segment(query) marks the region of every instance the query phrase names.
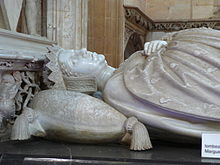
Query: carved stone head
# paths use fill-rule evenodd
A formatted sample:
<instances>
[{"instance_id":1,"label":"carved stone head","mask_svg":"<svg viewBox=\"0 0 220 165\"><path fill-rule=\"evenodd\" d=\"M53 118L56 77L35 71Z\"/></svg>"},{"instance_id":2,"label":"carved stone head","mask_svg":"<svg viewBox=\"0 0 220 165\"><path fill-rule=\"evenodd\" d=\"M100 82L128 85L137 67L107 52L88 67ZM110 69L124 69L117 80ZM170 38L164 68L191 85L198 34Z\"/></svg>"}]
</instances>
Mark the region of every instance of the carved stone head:
<instances>
[{"instance_id":1,"label":"carved stone head","mask_svg":"<svg viewBox=\"0 0 220 165\"><path fill-rule=\"evenodd\" d=\"M78 77L83 76L96 77L97 73L101 71L107 65L106 62L105 58L103 55L97 54L93 52L87 51L86 49L83 49L79 50L63 50L59 55L59 63L62 73L67 76L71 76Z\"/></svg>"},{"instance_id":2,"label":"carved stone head","mask_svg":"<svg viewBox=\"0 0 220 165\"><path fill-rule=\"evenodd\" d=\"M103 70L107 67L107 63L104 56L102 55L97 54L93 52L87 51L86 49L82 49L80 50L64 50L59 54L58 61L61 71L63 75L64 82L67 89L67 90L71 90L76 91L88 93L96 92L97 90L97 77L100 73Z\"/></svg>"}]
</instances>

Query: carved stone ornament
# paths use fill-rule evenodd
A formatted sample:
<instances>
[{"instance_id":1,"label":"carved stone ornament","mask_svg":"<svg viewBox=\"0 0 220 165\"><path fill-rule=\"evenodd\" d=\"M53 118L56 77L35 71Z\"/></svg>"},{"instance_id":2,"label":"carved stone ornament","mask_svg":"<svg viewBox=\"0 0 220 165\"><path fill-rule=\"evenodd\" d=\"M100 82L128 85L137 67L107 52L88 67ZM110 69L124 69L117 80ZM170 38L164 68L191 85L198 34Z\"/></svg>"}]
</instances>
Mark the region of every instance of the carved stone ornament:
<instances>
[{"instance_id":1,"label":"carved stone ornament","mask_svg":"<svg viewBox=\"0 0 220 165\"><path fill-rule=\"evenodd\" d=\"M4 141L5 136L11 131L7 130L10 129L10 125L8 124L8 120L9 121L15 117L16 108L15 103L15 97L20 87L21 81L20 74L19 72L7 73L0 72L1 81L0 82L0 137L2 136ZM2 139L1 137L0 141Z\"/></svg>"},{"instance_id":2,"label":"carved stone ornament","mask_svg":"<svg viewBox=\"0 0 220 165\"><path fill-rule=\"evenodd\" d=\"M154 21L148 17L139 9L135 7L131 7L125 6L125 16L126 20L137 26L141 28L143 28L147 31L177 31L186 29L203 27L207 27L215 29L220 29L220 21L219 19L213 20L194 20L168 21Z\"/></svg>"},{"instance_id":3,"label":"carved stone ornament","mask_svg":"<svg viewBox=\"0 0 220 165\"><path fill-rule=\"evenodd\" d=\"M45 65L50 69L51 73L49 74L48 79L53 82L54 82L54 85L51 87L54 89L64 89L68 90L81 92L86 93L93 93L97 91L97 86L95 77L83 75L70 75L72 74L65 75L67 68L64 67L64 65L63 65L63 69L61 69L62 65L61 67L62 64L60 64L59 59L60 54L62 53L62 56L65 56L65 52L63 55L63 53L65 50L59 47L55 46L47 48L49 49L49 53L46 55L49 60L48 64Z\"/></svg>"},{"instance_id":4,"label":"carved stone ornament","mask_svg":"<svg viewBox=\"0 0 220 165\"><path fill-rule=\"evenodd\" d=\"M214 29L216 29L220 30L220 20L213 20L207 21L203 20L199 21L191 21L185 20L187 21L174 21L158 22L154 22L154 24L151 30L164 31L177 31L181 30L194 28L207 27Z\"/></svg>"},{"instance_id":5,"label":"carved stone ornament","mask_svg":"<svg viewBox=\"0 0 220 165\"><path fill-rule=\"evenodd\" d=\"M130 150L144 150L152 148L148 133L144 125L138 121L135 117L127 118L122 114L102 101L88 95L72 91L58 90L45 90L38 93L34 98L32 102L32 108L25 108L21 115L17 117L14 126L13 124L11 139L14 140L25 140L33 136L47 137L47 139L54 139L71 142L90 143L117 142L121 140L128 141L130 138Z\"/></svg>"},{"instance_id":6,"label":"carved stone ornament","mask_svg":"<svg viewBox=\"0 0 220 165\"><path fill-rule=\"evenodd\" d=\"M35 81L35 73L33 72L29 72L9 71L1 71L0 93L0 141L3 141L10 137L11 124L13 124L14 120L14 118L21 113L24 107L26 107L29 102L33 97L39 90L39 86Z\"/></svg>"},{"instance_id":7,"label":"carved stone ornament","mask_svg":"<svg viewBox=\"0 0 220 165\"><path fill-rule=\"evenodd\" d=\"M219 41L220 31L209 28L195 28L172 33L165 37L168 41L153 41L145 44L145 49L135 53L124 62L117 71L109 71L102 56L85 50L75 51L77 50L69 50L63 51L63 56L59 56L59 65L63 75L79 77L83 74L97 77L97 86L102 86L104 101L119 111L127 116L135 116L142 122L154 130L159 130L161 138L166 138L170 140L181 139L185 138L190 141L195 139L199 140L203 131L220 131L219 123L220 119L220 107L218 97L219 93L220 73L218 68L220 63L219 56ZM107 76L102 73L109 73ZM100 66L98 70L96 65ZM52 107L52 101L49 101ZM31 107L33 108L40 109L37 107ZM95 73L94 68L97 69ZM42 124L44 120L40 122Z\"/></svg>"},{"instance_id":8,"label":"carved stone ornament","mask_svg":"<svg viewBox=\"0 0 220 165\"><path fill-rule=\"evenodd\" d=\"M64 77L64 82L67 90L72 91L76 91L84 93L93 93L97 91L97 85L95 77L93 78L84 76L78 77L70 77L64 76L63 79Z\"/></svg>"},{"instance_id":9,"label":"carved stone ornament","mask_svg":"<svg viewBox=\"0 0 220 165\"><path fill-rule=\"evenodd\" d=\"M47 51L46 47L53 43L44 38L36 37L0 29L0 141L4 141L10 139L11 129L15 118L22 113L23 110L28 104L33 97L40 89L40 85L39 74L43 71L44 67L45 59L45 55Z\"/></svg>"},{"instance_id":10,"label":"carved stone ornament","mask_svg":"<svg viewBox=\"0 0 220 165\"><path fill-rule=\"evenodd\" d=\"M49 60L49 61L46 65L46 67L52 72L48 75L48 79L52 82L54 83L53 88L54 89L66 89L65 84L63 78L62 71L61 73L60 67L58 61L58 57L59 53L63 50L61 48L57 46L52 46L54 47L49 47L49 52L46 56ZM46 74L45 77L47 76Z\"/></svg>"}]
</instances>

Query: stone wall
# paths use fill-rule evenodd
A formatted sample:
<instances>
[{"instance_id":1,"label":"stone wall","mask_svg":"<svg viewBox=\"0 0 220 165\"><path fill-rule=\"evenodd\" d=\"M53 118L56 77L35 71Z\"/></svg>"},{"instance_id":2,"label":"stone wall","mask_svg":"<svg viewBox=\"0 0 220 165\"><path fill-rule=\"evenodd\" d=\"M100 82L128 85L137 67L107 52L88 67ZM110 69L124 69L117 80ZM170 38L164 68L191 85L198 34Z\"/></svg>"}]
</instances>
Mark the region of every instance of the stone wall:
<instances>
[{"instance_id":1,"label":"stone wall","mask_svg":"<svg viewBox=\"0 0 220 165\"><path fill-rule=\"evenodd\" d=\"M146 0L124 0L124 5L127 6L138 7L143 13L147 13L146 12L147 5Z\"/></svg>"},{"instance_id":2,"label":"stone wall","mask_svg":"<svg viewBox=\"0 0 220 165\"><path fill-rule=\"evenodd\" d=\"M6 27L3 16L2 9L0 7L0 28L5 29L6 29Z\"/></svg>"},{"instance_id":3,"label":"stone wall","mask_svg":"<svg viewBox=\"0 0 220 165\"><path fill-rule=\"evenodd\" d=\"M210 18L208 19L216 18L220 18L220 0L192 0L192 19L197 19Z\"/></svg>"},{"instance_id":4,"label":"stone wall","mask_svg":"<svg viewBox=\"0 0 220 165\"><path fill-rule=\"evenodd\" d=\"M87 33L88 11L88 0L47 0L47 6L48 10L47 11L48 15L47 20L48 29L47 34L49 39L56 41L58 45L66 49L76 49L87 48Z\"/></svg>"},{"instance_id":5,"label":"stone wall","mask_svg":"<svg viewBox=\"0 0 220 165\"><path fill-rule=\"evenodd\" d=\"M112 66L114 67L118 67L119 65L123 60L123 50L124 28L124 19L123 0L88 0L88 35L88 50L96 52L100 54L104 54L106 57L107 62Z\"/></svg>"},{"instance_id":6,"label":"stone wall","mask_svg":"<svg viewBox=\"0 0 220 165\"><path fill-rule=\"evenodd\" d=\"M123 5L128 6L138 7L141 11L154 20L186 20L199 19L218 18L218 9L220 5L220 0L88 0L88 50L98 52L96 53L104 54L109 64L114 67L118 67L120 63L124 61L124 41L123 43L125 28L125 21ZM148 41L156 39L159 39L162 33L149 33L146 39Z\"/></svg>"},{"instance_id":7,"label":"stone wall","mask_svg":"<svg viewBox=\"0 0 220 165\"><path fill-rule=\"evenodd\" d=\"M220 18L220 0L145 0L147 1L146 10L147 15L153 19L154 20L176 20L185 19L189 20L194 19L203 19Z\"/></svg>"}]
</instances>

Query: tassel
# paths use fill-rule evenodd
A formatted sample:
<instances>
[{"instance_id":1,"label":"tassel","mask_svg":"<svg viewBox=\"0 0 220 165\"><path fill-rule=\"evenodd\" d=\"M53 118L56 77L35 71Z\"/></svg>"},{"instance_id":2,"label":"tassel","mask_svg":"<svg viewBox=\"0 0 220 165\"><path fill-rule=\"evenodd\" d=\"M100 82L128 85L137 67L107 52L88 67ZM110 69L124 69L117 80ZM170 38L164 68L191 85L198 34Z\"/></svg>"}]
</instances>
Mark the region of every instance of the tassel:
<instances>
[{"instance_id":1,"label":"tassel","mask_svg":"<svg viewBox=\"0 0 220 165\"><path fill-rule=\"evenodd\" d=\"M26 140L30 138L31 136L29 132L29 123L28 119L24 113L20 115L19 115L15 121L15 122L12 128L11 139L12 140Z\"/></svg>"},{"instance_id":2,"label":"tassel","mask_svg":"<svg viewBox=\"0 0 220 165\"><path fill-rule=\"evenodd\" d=\"M130 149L133 150L147 150L152 148L152 146L148 132L145 126L134 117L131 117L127 119L125 123L126 131L131 134L131 142Z\"/></svg>"}]
</instances>

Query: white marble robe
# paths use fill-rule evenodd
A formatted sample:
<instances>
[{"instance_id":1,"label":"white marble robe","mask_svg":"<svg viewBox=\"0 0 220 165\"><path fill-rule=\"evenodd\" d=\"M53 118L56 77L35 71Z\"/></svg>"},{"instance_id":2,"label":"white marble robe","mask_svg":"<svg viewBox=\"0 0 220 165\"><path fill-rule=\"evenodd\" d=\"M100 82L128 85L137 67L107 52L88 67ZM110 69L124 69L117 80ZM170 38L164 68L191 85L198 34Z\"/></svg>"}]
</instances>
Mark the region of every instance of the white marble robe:
<instances>
[{"instance_id":1,"label":"white marble robe","mask_svg":"<svg viewBox=\"0 0 220 165\"><path fill-rule=\"evenodd\" d=\"M152 54L148 57L142 52L137 52L130 57L119 69L107 83L105 87L104 94L105 101L127 116L135 115L143 122L148 125L157 128L170 131L181 135L185 135L195 137L200 137L202 132L213 131L220 131L220 55L220 31L204 28L199 29L185 30L173 34L168 42L167 49L163 48L157 52Z\"/></svg>"}]
</instances>

